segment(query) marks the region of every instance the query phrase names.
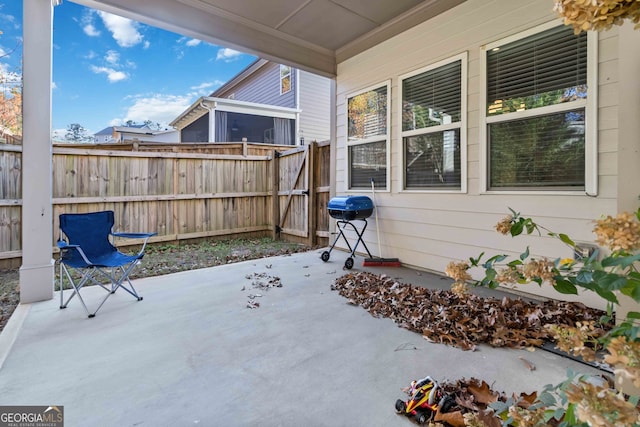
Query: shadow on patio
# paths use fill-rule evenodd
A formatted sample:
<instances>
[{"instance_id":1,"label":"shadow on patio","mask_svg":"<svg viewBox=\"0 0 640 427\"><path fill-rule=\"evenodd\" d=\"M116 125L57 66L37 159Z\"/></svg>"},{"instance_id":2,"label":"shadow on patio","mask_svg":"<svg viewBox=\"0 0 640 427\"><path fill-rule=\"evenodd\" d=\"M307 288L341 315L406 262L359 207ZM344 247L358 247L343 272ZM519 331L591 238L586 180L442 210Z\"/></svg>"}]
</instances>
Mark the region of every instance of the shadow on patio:
<instances>
[{"instance_id":1,"label":"shadow on patio","mask_svg":"<svg viewBox=\"0 0 640 427\"><path fill-rule=\"evenodd\" d=\"M65 310L58 310L59 298L19 308L0 338L0 352L5 353L13 335L15 340L0 371L0 405L64 405L67 426L245 426L368 426L413 425L412 421L395 414L394 404L410 381L428 375L442 381L474 377L486 380L493 388L507 393L538 390L565 377L566 369L596 373L595 369L542 350L532 352L479 346L479 351L470 352L426 341L418 334L399 328L390 319L377 319L329 289L334 279L345 273L342 269L345 254L339 253L326 264L320 260L320 250L136 280L134 284L145 300L139 303L123 293L112 296L94 319L88 319L77 300ZM374 273L385 273L401 281L433 287L449 286L449 279L404 268L366 268ZM251 283L279 276L282 286L264 290ZM253 299L261 305L255 309L246 308L250 293L262 295ZM537 369L531 372L522 365L521 355L535 364ZM358 257L353 271L364 270Z\"/></svg>"}]
</instances>

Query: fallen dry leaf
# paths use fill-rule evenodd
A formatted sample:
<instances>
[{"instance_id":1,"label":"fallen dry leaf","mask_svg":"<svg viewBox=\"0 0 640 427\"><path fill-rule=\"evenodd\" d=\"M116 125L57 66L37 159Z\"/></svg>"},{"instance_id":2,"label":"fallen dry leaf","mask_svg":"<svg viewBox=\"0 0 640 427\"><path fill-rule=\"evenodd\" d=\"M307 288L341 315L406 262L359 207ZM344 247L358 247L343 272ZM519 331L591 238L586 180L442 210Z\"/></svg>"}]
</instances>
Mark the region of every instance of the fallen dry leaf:
<instances>
[{"instance_id":1,"label":"fallen dry leaf","mask_svg":"<svg viewBox=\"0 0 640 427\"><path fill-rule=\"evenodd\" d=\"M420 333L429 342L448 344L465 350L475 350L478 343L484 343L498 347L504 346L531 349L553 339L551 334L543 325L550 324L574 326L578 322L600 319L604 312L586 307L582 304L557 301L531 302L505 297L501 299L480 297L475 295L460 296L450 291L426 288L398 282L395 278L366 272L352 272L336 279L330 289L337 291L352 304L362 306L375 317L389 317L401 327Z\"/></svg>"},{"instance_id":2,"label":"fallen dry leaf","mask_svg":"<svg viewBox=\"0 0 640 427\"><path fill-rule=\"evenodd\" d=\"M487 404L495 402L498 400L498 393L493 391L485 381L478 382L477 380L473 380L468 386L468 391L473 395L476 402L484 404Z\"/></svg>"},{"instance_id":3,"label":"fallen dry leaf","mask_svg":"<svg viewBox=\"0 0 640 427\"><path fill-rule=\"evenodd\" d=\"M434 418L435 421L440 421L445 422L453 427L465 427L464 417L461 411L450 412L446 413L441 413L437 411Z\"/></svg>"},{"instance_id":4,"label":"fallen dry leaf","mask_svg":"<svg viewBox=\"0 0 640 427\"><path fill-rule=\"evenodd\" d=\"M527 369L531 371L534 371L536 368L535 364L534 364L530 361L522 357L519 357L519 358L524 364Z\"/></svg>"}]
</instances>

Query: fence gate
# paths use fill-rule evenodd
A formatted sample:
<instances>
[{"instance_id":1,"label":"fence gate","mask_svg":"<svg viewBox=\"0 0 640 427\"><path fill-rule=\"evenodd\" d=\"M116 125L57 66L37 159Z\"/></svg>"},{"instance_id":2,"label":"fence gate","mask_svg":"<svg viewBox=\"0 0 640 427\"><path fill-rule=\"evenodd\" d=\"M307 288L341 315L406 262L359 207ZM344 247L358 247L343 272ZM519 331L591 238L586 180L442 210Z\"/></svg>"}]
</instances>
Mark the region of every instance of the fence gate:
<instances>
[{"instance_id":1,"label":"fence gate","mask_svg":"<svg viewBox=\"0 0 640 427\"><path fill-rule=\"evenodd\" d=\"M330 148L330 143L314 143L282 152L274 156L275 165L274 170L274 238L282 238L304 242L310 245L323 244L328 236L328 225L326 205L329 193L329 160L328 155Z\"/></svg>"}]
</instances>

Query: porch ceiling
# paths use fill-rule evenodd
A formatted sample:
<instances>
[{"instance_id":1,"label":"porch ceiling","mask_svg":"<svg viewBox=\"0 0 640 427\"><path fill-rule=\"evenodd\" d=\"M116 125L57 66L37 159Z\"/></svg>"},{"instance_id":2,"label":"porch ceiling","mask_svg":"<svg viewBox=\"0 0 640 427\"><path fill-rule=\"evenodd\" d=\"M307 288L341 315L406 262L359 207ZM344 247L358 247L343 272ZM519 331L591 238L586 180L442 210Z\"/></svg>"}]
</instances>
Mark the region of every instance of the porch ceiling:
<instances>
[{"instance_id":1,"label":"porch ceiling","mask_svg":"<svg viewBox=\"0 0 640 427\"><path fill-rule=\"evenodd\" d=\"M109 12L175 32L256 55L263 58L290 65L327 76L335 76L336 64L357 54L409 28L460 4L466 0L272 0L268 1L242 0L71 0L76 3Z\"/></svg>"}]
</instances>

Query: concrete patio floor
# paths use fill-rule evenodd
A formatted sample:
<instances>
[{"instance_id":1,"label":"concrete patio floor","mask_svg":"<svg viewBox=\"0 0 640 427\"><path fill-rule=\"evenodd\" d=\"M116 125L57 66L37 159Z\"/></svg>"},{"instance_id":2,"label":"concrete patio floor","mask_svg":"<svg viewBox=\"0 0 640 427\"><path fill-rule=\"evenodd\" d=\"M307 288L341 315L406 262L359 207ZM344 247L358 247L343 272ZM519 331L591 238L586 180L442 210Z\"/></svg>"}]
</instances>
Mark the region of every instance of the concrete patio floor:
<instances>
[{"instance_id":1,"label":"concrete patio floor","mask_svg":"<svg viewBox=\"0 0 640 427\"><path fill-rule=\"evenodd\" d=\"M0 405L64 405L66 427L85 426L410 426L416 424L394 412L395 399L406 397L400 390L414 380L429 374L440 381L474 377L485 380L497 390L508 392L530 392L565 378L567 367L580 372L599 373L595 369L549 352L479 347L479 351L467 352L440 344L429 343L418 334L399 328L389 319L376 319L361 307L353 306L329 287L335 278L347 273L342 268L346 253L334 251L328 263L320 261L320 250L136 280L134 284L145 300L137 302L123 291L112 296L93 319L88 319L78 301L73 301L66 310L59 310L59 299L19 307L0 338L0 355L6 355L0 371ZM352 271L368 271L387 274L403 282L435 287L447 287L450 281L438 276L405 268L363 267L359 256ZM281 278L282 287L266 290L254 289L247 275L262 273ZM248 294L261 294L259 308L247 309ZM88 302L95 302L100 288L88 289ZM520 356L534 363L537 370L528 371Z\"/></svg>"}]
</instances>

